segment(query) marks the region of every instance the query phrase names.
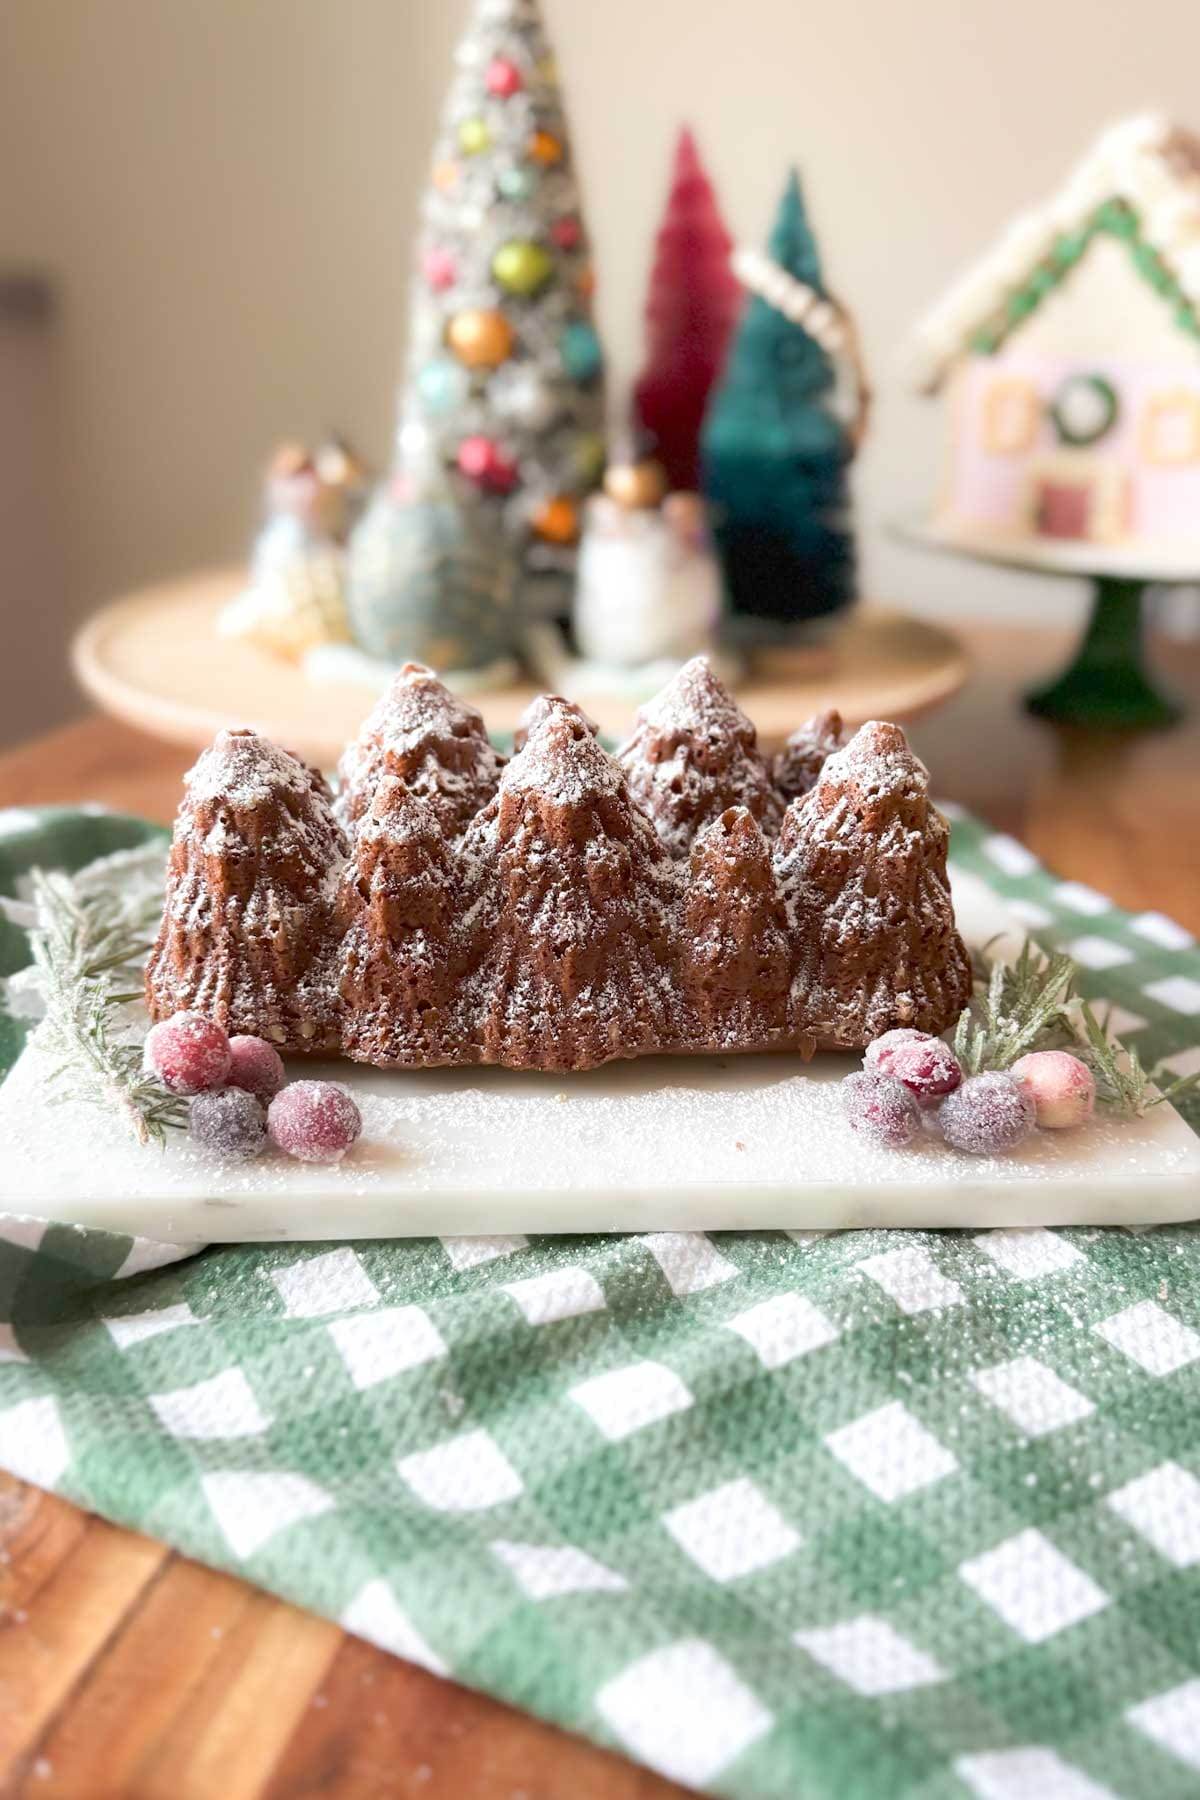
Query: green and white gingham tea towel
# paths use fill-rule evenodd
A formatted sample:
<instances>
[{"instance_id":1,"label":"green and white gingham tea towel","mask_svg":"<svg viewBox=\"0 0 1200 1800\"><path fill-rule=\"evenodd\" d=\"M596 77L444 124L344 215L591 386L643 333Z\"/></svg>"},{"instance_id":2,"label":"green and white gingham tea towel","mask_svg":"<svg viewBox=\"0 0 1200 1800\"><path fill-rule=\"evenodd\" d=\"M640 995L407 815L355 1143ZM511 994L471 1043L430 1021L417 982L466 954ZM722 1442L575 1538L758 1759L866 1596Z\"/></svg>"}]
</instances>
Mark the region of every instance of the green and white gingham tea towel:
<instances>
[{"instance_id":1,"label":"green and white gingham tea towel","mask_svg":"<svg viewBox=\"0 0 1200 1800\"><path fill-rule=\"evenodd\" d=\"M643 1238L486 1239L216 1249L137 1275L148 1250L124 1238L6 1221L0 1235L0 1465L341 1622L380 1645L602 1742L695 1787L744 1800L1147 1800L1191 1800L1200 1790L1200 1238L1195 1229L654 1235ZM1184 1072L1200 1063L1200 958L1186 934L1159 914L1130 918L1078 883L1058 883L1017 843L956 820L953 858L988 879L1043 938L1065 943L1147 1056ZM147 834L136 822L65 814L6 816L0 841L0 889L13 893L30 862L75 866ZM3 927L2 968L26 960L19 932Z\"/></svg>"}]
</instances>

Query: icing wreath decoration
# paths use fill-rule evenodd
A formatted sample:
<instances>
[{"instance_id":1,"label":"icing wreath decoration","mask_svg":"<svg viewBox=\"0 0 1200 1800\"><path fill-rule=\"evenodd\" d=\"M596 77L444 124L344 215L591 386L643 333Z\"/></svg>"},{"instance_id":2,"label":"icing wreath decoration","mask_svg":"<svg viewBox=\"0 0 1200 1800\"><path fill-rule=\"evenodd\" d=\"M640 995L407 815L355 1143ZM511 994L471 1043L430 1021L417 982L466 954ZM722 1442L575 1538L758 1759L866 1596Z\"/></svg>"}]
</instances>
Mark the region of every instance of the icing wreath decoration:
<instances>
[{"instance_id":1,"label":"icing wreath decoration","mask_svg":"<svg viewBox=\"0 0 1200 1800\"><path fill-rule=\"evenodd\" d=\"M1084 447L1097 442L1105 436L1117 421L1119 410L1117 393L1111 383L1098 373L1070 375L1058 388L1048 412L1060 443L1074 447Z\"/></svg>"}]
</instances>

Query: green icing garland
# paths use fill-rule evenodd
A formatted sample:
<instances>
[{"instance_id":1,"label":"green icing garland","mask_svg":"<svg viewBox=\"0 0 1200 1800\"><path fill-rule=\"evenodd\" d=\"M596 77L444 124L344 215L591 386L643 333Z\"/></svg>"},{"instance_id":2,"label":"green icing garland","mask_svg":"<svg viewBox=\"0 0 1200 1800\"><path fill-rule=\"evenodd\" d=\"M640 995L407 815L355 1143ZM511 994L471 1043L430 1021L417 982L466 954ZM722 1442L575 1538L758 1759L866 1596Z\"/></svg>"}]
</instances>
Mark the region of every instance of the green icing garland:
<instances>
[{"instance_id":1,"label":"green icing garland","mask_svg":"<svg viewBox=\"0 0 1200 1800\"><path fill-rule=\"evenodd\" d=\"M1098 207L1082 230L1062 233L1024 283L1011 292L996 314L967 338L968 349L988 356L999 350L1013 330L1029 316L1077 264L1096 235L1103 231L1126 242L1140 275L1166 300L1175 303L1174 320L1179 329L1200 340L1200 316L1183 292L1172 271L1154 247L1142 237L1138 216L1126 201L1113 198Z\"/></svg>"}]
</instances>

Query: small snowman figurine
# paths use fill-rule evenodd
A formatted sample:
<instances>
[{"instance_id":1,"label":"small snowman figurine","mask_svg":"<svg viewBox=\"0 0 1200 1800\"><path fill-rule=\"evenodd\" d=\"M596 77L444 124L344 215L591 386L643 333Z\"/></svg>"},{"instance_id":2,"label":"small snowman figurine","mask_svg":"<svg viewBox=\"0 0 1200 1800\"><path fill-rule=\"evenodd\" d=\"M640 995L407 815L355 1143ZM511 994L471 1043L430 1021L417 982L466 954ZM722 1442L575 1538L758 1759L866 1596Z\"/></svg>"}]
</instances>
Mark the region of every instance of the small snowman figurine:
<instances>
[{"instance_id":1,"label":"small snowman figurine","mask_svg":"<svg viewBox=\"0 0 1200 1800\"><path fill-rule=\"evenodd\" d=\"M254 546L249 588L226 608L218 626L223 635L242 637L287 660L300 661L314 646L348 639L345 605L345 545L351 529L362 511L369 489L366 468L343 441L332 438L312 453L302 444L288 443L278 447L267 469L264 484L264 520Z\"/></svg>"},{"instance_id":2,"label":"small snowman figurine","mask_svg":"<svg viewBox=\"0 0 1200 1800\"><path fill-rule=\"evenodd\" d=\"M665 493L665 479L658 463L645 461L609 466L602 491L588 502L581 542L573 617L575 638L584 658L609 667L630 670L665 662L682 662L712 647L721 605L721 574L709 538L703 500L692 492Z\"/></svg>"}]
</instances>

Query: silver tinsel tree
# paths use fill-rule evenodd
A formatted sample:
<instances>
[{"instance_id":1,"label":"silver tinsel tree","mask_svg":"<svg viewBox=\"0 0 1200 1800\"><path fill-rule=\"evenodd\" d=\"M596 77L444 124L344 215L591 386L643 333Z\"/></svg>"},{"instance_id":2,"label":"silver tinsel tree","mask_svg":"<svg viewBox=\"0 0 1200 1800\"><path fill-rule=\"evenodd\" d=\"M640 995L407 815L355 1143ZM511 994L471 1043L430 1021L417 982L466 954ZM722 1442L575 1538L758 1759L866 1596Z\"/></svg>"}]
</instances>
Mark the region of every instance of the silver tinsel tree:
<instances>
[{"instance_id":1,"label":"silver tinsel tree","mask_svg":"<svg viewBox=\"0 0 1200 1800\"><path fill-rule=\"evenodd\" d=\"M593 277L557 74L537 0L478 0L458 51L424 207L413 291L409 353L400 411L397 458L402 471L440 466L460 504L498 526L520 561L518 606L529 617L567 611L582 501L600 480L604 463L603 359L590 308Z\"/></svg>"}]
</instances>

